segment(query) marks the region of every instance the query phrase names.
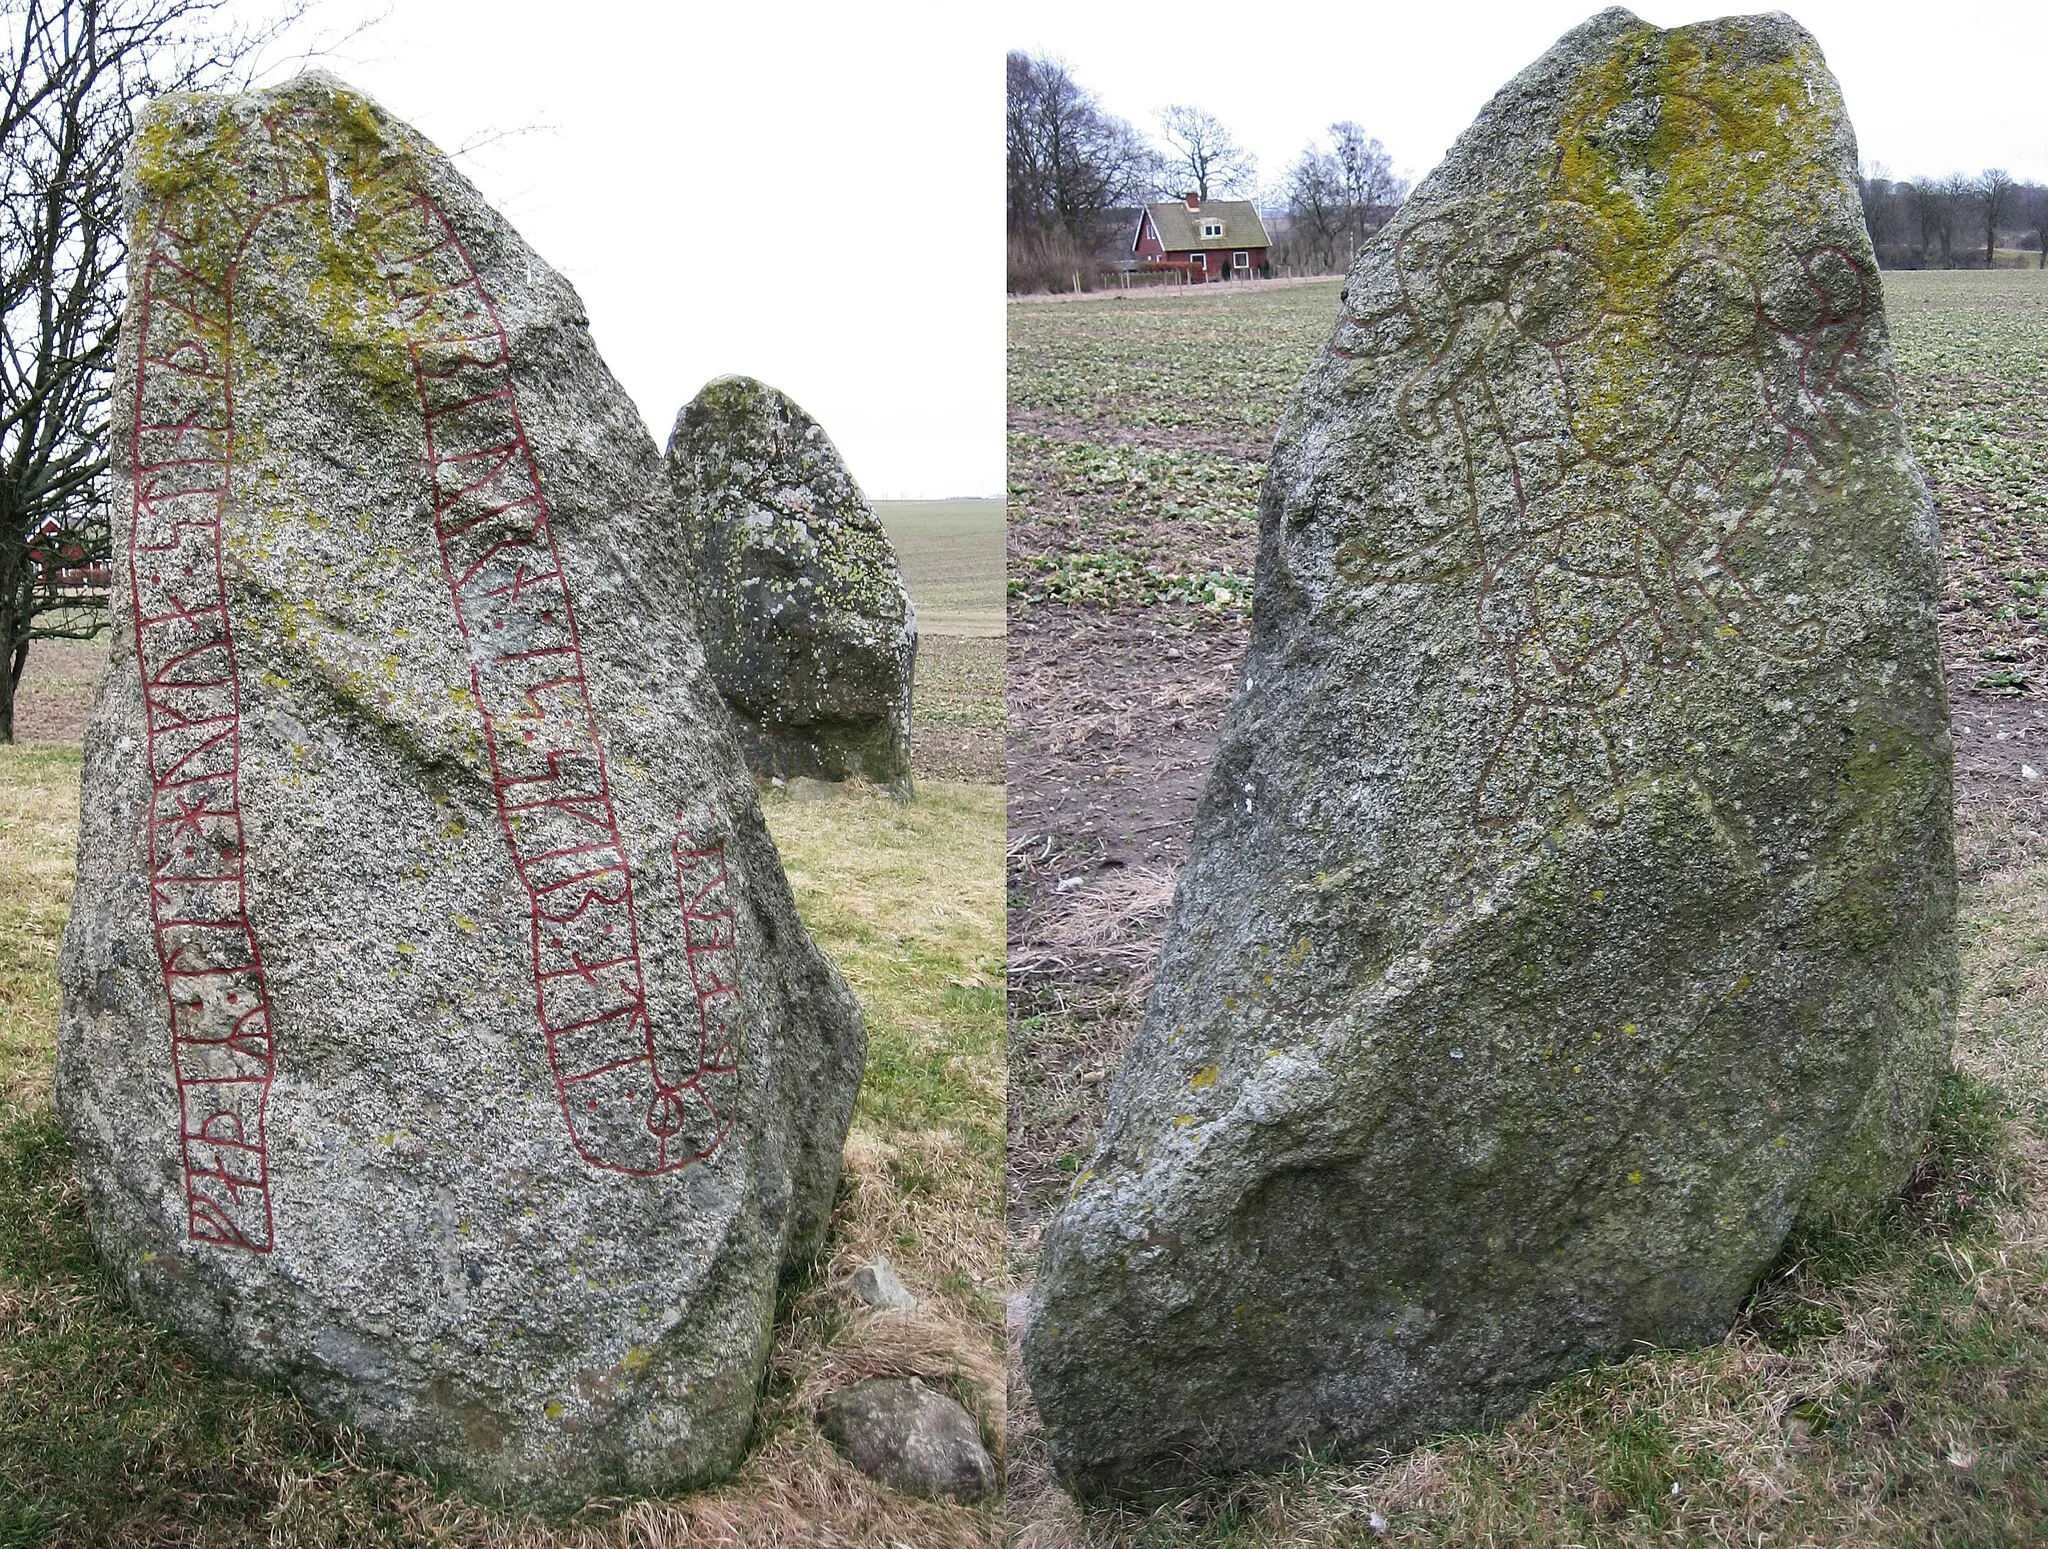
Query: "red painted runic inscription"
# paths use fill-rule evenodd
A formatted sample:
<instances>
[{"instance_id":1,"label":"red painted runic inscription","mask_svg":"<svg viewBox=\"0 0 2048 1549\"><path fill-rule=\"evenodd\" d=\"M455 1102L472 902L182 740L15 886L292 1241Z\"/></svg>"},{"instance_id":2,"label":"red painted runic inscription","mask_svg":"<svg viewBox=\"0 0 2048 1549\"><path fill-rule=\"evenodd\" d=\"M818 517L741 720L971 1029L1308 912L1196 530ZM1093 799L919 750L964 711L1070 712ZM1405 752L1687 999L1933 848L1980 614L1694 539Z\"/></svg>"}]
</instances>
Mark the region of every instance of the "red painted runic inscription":
<instances>
[{"instance_id":1,"label":"red painted runic inscription","mask_svg":"<svg viewBox=\"0 0 2048 1549\"><path fill-rule=\"evenodd\" d=\"M248 916L239 797L239 695L221 565L221 524L232 452L231 293L206 281L189 255L194 240L161 223L144 246L136 397L131 444L134 472L129 578L137 652L146 709L150 899L155 942L171 1018L173 1067L180 1098L183 1164L189 1233L196 1240L268 1253L274 1241L264 1127L272 1070L271 1026L261 953Z\"/></svg>"},{"instance_id":2,"label":"red painted runic inscription","mask_svg":"<svg viewBox=\"0 0 2048 1549\"><path fill-rule=\"evenodd\" d=\"M697 1065L705 1078L736 1075L738 1041L741 1028L738 954L734 906L723 845L699 849L687 831L679 832L672 845L692 989L698 1008Z\"/></svg>"},{"instance_id":3,"label":"red painted runic inscription","mask_svg":"<svg viewBox=\"0 0 2048 1549\"><path fill-rule=\"evenodd\" d=\"M573 1144L586 1162L640 1176L677 1170L710 1155L729 1127L736 1042L726 1021L737 1012L736 946L723 850L674 848L700 1028L694 1050L659 1035L650 1015L628 853L615 815L606 761L589 700L575 612L563 577L536 460L522 424L503 325L459 238L437 204L417 195L384 215L378 252L408 343L424 420L437 538L483 728L502 829L531 905L532 955L537 1011Z\"/></svg>"},{"instance_id":4,"label":"red painted runic inscription","mask_svg":"<svg viewBox=\"0 0 2048 1549\"><path fill-rule=\"evenodd\" d=\"M244 163L253 188L239 216L211 221L172 205L138 246L140 269L129 584L146 715L152 927L170 1013L190 1236L198 1241L268 1253L274 1237L264 1120L273 1072L271 1006L245 886L237 670L224 586L222 544L234 447L234 277L257 227L274 216L356 225L378 254L417 384L442 565L482 724L501 825L530 904L531 957L537 1013L573 1147L590 1165L641 1176L672 1172L711 1155L730 1129L737 1083L740 1002L733 890L723 847L678 830L671 846L695 1028L657 1028L650 1014L630 865L586 688L578 629L511 379L507 334L463 247L440 209L377 160L342 170L328 156L331 124L317 111L262 120L271 151ZM326 186L291 187L324 161ZM336 217L335 175L355 190Z\"/></svg>"}]
</instances>

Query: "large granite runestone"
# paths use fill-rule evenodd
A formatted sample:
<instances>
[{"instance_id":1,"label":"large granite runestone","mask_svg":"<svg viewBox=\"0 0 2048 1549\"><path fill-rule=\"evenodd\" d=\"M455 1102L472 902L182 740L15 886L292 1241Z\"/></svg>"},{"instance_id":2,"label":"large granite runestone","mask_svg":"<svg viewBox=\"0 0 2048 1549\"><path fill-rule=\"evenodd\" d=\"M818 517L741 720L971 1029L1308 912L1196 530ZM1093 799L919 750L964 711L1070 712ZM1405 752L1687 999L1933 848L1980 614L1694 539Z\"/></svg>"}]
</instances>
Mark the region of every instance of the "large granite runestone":
<instances>
[{"instance_id":1,"label":"large granite runestone","mask_svg":"<svg viewBox=\"0 0 2048 1549\"><path fill-rule=\"evenodd\" d=\"M1081 1491L1137 1490L1314 1447L1358 1451L1504 1415L1544 1381L1595 1358L1720 1335L1795 1223L1898 1189L1920 1150L1953 1023L1951 759L1934 624L1936 531L1899 417L1880 287L1857 201L1855 144L1839 93L1812 38L1782 15L1658 31L1615 9L1584 23L1501 91L1349 272L1338 324L1285 414L1264 488L1252 643L1169 921L1145 1021L1114 1083L1095 1157L1045 1236L1024 1354L1057 1467Z\"/></svg>"},{"instance_id":2,"label":"large granite runestone","mask_svg":"<svg viewBox=\"0 0 2048 1549\"><path fill-rule=\"evenodd\" d=\"M485 1493L561 1501L714 1477L739 1456L768 1350L777 1276L821 1245L864 1051L858 1006L804 932L692 626L668 540L675 516L658 451L594 349L577 296L423 139L329 77L313 75L259 96L166 98L148 109L130 158L131 284L113 412L116 554L112 654L87 736L76 900L62 949L58 1106L75 1144L97 1246L138 1307L214 1358L292 1387L312 1406Z\"/></svg>"},{"instance_id":3,"label":"large granite runestone","mask_svg":"<svg viewBox=\"0 0 2048 1549\"><path fill-rule=\"evenodd\" d=\"M667 450L667 465L685 521L682 538L713 677L731 709L751 767L763 778L865 779L907 795L911 785L909 729L917 620L889 538L824 430L786 394L751 378L729 375L708 383L678 415Z\"/></svg>"}]
</instances>

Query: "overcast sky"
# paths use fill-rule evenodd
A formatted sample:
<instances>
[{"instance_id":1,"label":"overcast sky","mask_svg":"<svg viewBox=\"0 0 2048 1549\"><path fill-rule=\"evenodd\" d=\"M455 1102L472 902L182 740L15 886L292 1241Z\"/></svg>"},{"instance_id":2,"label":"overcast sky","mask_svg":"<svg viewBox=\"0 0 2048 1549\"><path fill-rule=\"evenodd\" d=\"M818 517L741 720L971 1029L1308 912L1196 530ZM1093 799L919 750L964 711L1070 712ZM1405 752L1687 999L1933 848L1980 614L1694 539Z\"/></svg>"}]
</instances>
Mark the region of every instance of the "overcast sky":
<instances>
[{"instance_id":1,"label":"overcast sky","mask_svg":"<svg viewBox=\"0 0 2048 1549\"><path fill-rule=\"evenodd\" d=\"M318 0L296 39L335 38L367 14L386 18L321 62L451 152L494 131L540 127L462 156L457 164L583 296L598 345L662 445L680 407L712 376L739 371L785 389L826 427L871 499L998 495L1003 491L1003 259L1002 36L978 6L881 0L860 4L631 4L616 0ZM243 17L273 13L275 0L231 0ZM296 73L280 47L272 79Z\"/></svg>"},{"instance_id":2,"label":"overcast sky","mask_svg":"<svg viewBox=\"0 0 2048 1549\"><path fill-rule=\"evenodd\" d=\"M1152 132L1156 107L1189 101L1221 114L1258 153L1269 182L1329 121L1352 117L1385 142L1405 175L1423 175L1492 92L1592 9L1581 3L1329 0L1160 6L1035 0L1028 9L916 0L659 5L606 0L317 0L299 39L340 34L369 13L385 19L323 62L451 151L502 130L535 129L465 153L458 164L584 296L598 344L662 442L680 406L711 376L744 371L787 390L826 426L873 499L1000 494L1003 484L1002 51L1011 46L1062 55L1113 110ZM1998 165L2048 180L2048 7L1968 0L1906 6L1822 0L1798 7L1841 79L1866 158L1902 175ZM1644 17L1671 26L1717 12L1650 4ZM274 10L272 0L230 0L244 16Z\"/></svg>"},{"instance_id":3,"label":"overcast sky","mask_svg":"<svg viewBox=\"0 0 2048 1549\"><path fill-rule=\"evenodd\" d=\"M1399 172L1413 180L1427 173L1492 93L1564 33L1602 7L1587 0L1437 0L1423 4L1352 0L1297 0L1261 5L1105 5L1096 0L1038 0L1010 20L1008 46L1062 56L1105 106L1156 137L1156 108L1186 102L1214 111L1259 156L1261 183L1276 184L1304 144L1334 121L1353 118L1386 145ZM1843 89L1866 165L1882 163L1894 177L2004 167L2016 175L2048 182L2048 7L2019 0L1941 0L1902 5L1880 0L1810 0L1786 7L1815 35ZM1753 7L1646 3L1631 7L1647 21L1668 28Z\"/></svg>"}]
</instances>

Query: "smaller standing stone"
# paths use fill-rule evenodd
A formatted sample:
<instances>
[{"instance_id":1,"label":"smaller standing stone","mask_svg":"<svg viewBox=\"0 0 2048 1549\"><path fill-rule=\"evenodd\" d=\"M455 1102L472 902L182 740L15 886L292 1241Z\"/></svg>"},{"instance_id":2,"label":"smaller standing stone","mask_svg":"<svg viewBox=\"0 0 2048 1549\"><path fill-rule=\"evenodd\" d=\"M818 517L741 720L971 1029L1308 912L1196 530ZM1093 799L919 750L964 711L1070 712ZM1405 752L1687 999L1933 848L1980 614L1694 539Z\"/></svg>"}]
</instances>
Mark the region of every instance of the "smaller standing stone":
<instances>
[{"instance_id":1,"label":"smaller standing stone","mask_svg":"<svg viewBox=\"0 0 2048 1549\"><path fill-rule=\"evenodd\" d=\"M910 793L909 724L917 623L889 538L824 430L785 394L751 378L730 375L708 383L676 420L667 453L670 480L687 521L684 537L700 626L715 681L731 711L750 765L760 777L864 778L906 796Z\"/></svg>"},{"instance_id":2,"label":"smaller standing stone","mask_svg":"<svg viewBox=\"0 0 2048 1549\"><path fill-rule=\"evenodd\" d=\"M882 1310L915 1311L918 1301L902 1282L888 1258L881 1257L856 1271L849 1279L849 1285L855 1296L865 1304Z\"/></svg>"},{"instance_id":3,"label":"smaller standing stone","mask_svg":"<svg viewBox=\"0 0 2048 1549\"><path fill-rule=\"evenodd\" d=\"M914 1379L878 1379L861 1382L828 1395L820 1415L821 1428L863 1474L906 1493L973 1501L995 1489L996 1469L971 1415L961 1404Z\"/></svg>"}]
</instances>

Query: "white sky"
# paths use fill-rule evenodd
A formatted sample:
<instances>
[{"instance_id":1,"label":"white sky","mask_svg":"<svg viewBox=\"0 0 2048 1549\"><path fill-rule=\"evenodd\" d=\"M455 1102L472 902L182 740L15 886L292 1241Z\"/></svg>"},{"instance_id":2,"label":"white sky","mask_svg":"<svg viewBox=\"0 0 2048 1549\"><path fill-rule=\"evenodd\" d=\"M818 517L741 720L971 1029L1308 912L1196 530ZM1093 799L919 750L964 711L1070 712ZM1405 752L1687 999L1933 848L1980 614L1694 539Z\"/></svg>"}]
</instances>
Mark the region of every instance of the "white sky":
<instances>
[{"instance_id":1,"label":"white sky","mask_svg":"<svg viewBox=\"0 0 2048 1549\"><path fill-rule=\"evenodd\" d=\"M1104 4L1099 0L1035 0L1008 23L1007 46L1060 56L1108 108L1156 138L1155 109L1174 101L1207 107L1259 156L1261 186L1277 184L1304 144L1334 120L1354 119L1385 144L1401 174L1419 181L1496 90L1566 31L1604 7L1596 0L1286 0L1279 4ZM2004 167L2017 176L2048 182L2048 6L2017 0L1914 0L1801 0L1785 7L1815 35L1842 87L1866 165L1882 163L1894 177ZM1670 4L1647 0L1630 8L1663 28L1770 5Z\"/></svg>"},{"instance_id":2,"label":"white sky","mask_svg":"<svg viewBox=\"0 0 2048 1549\"><path fill-rule=\"evenodd\" d=\"M662 443L678 409L711 376L742 371L787 390L826 426L872 499L997 495L1003 489L1002 51L1011 46L1058 54L1116 111L1151 133L1155 108L1179 100L1215 110L1258 152L1267 183L1330 121L1351 116L1384 141L1404 175L1423 175L1495 88L1596 7L1591 1L1299 0L1158 5L1034 0L1028 9L934 0L784 0L777 4L636 4L615 0L318 0L300 38L340 35L369 13L385 19L323 62L450 151L502 129L538 129L467 153L458 164L583 295L599 346ZM2048 180L2048 6L1985 0L1812 0L1798 8L1841 79L1866 158L1902 175L2002 164L2019 176ZM1639 13L1663 26L1719 12L1646 3ZM229 0L236 13L261 16L270 0Z\"/></svg>"},{"instance_id":3,"label":"white sky","mask_svg":"<svg viewBox=\"0 0 2048 1549\"><path fill-rule=\"evenodd\" d=\"M450 151L494 131L542 126L460 157L458 165L583 296L598 346L663 446L679 408L712 376L745 372L787 391L825 426L871 499L1001 495L1003 487L1003 260L1002 37L980 7L900 0L825 3L639 5L605 0L319 0L282 61L320 36L331 42L368 14L385 19L320 62ZM257 18L275 9L267 0L231 0L235 15Z\"/></svg>"}]
</instances>

